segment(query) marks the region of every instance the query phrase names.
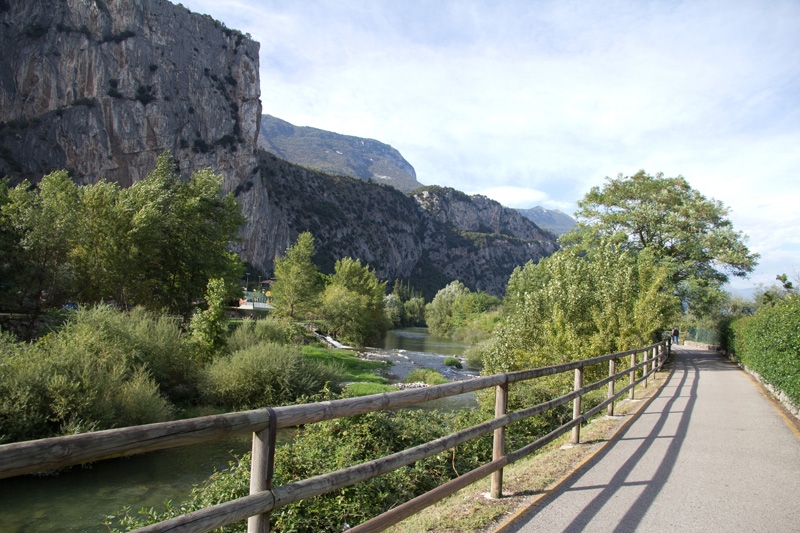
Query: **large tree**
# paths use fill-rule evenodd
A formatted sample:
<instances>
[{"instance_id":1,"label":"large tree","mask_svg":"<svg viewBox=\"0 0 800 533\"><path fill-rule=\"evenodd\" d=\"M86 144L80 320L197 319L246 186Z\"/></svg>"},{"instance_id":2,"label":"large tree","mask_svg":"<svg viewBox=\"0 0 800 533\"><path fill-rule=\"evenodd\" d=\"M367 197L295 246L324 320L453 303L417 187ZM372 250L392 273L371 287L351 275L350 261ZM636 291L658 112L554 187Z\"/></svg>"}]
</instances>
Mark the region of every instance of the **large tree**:
<instances>
[{"instance_id":1,"label":"large tree","mask_svg":"<svg viewBox=\"0 0 800 533\"><path fill-rule=\"evenodd\" d=\"M670 270L672 281L686 304L701 307L708 306L714 294L731 276L744 277L752 271L757 263L758 255L750 252L745 244L746 236L736 231L728 217L730 211L721 202L707 198L694 188L681 176L669 178L660 173L652 177L642 170L634 175L607 179L603 187L594 187L578 204L577 225L559 240L563 245L585 250L597 245L603 239L611 238L625 249L638 253L647 248L657 261L664 263Z\"/></svg>"}]
</instances>

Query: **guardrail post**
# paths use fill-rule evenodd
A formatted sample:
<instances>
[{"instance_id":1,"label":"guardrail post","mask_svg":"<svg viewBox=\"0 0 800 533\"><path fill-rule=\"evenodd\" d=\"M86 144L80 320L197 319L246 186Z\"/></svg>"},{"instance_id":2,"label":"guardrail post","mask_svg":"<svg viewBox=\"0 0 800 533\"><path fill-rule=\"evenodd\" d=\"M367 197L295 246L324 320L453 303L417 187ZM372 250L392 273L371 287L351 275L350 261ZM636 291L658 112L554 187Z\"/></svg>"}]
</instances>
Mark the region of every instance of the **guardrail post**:
<instances>
[{"instance_id":1,"label":"guardrail post","mask_svg":"<svg viewBox=\"0 0 800 533\"><path fill-rule=\"evenodd\" d=\"M251 468L250 491L251 495L271 489L274 469L274 457L276 441L277 425L276 414L272 408L266 408L269 413L269 426L253 435L251 454ZM248 517L248 524L247 533L270 533L270 512Z\"/></svg>"},{"instance_id":2,"label":"guardrail post","mask_svg":"<svg viewBox=\"0 0 800 533\"><path fill-rule=\"evenodd\" d=\"M630 384L629 397L630 400L636 399L635 398L634 388L635 378L636 352L631 354L631 357Z\"/></svg>"},{"instance_id":3,"label":"guardrail post","mask_svg":"<svg viewBox=\"0 0 800 533\"><path fill-rule=\"evenodd\" d=\"M503 416L507 413L508 399L508 381L506 377L505 382L496 387L495 396L495 418ZM501 459L505 454L505 426L494 430L493 441L493 460ZM492 473L490 497L494 499L498 499L502 497L503 468Z\"/></svg>"},{"instance_id":4,"label":"guardrail post","mask_svg":"<svg viewBox=\"0 0 800 533\"><path fill-rule=\"evenodd\" d=\"M653 349L653 359L651 365L651 372L655 372L657 365L657 361L659 360L660 352L660 346L655 346Z\"/></svg>"},{"instance_id":5,"label":"guardrail post","mask_svg":"<svg viewBox=\"0 0 800 533\"><path fill-rule=\"evenodd\" d=\"M581 367L575 369L574 390L578 392L582 387L583 368ZM573 420L575 420L581 416L581 402L582 396L577 396L573 402ZM576 424L572 429L571 444L577 444L580 442L580 424Z\"/></svg>"},{"instance_id":6,"label":"guardrail post","mask_svg":"<svg viewBox=\"0 0 800 533\"><path fill-rule=\"evenodd\" d=\"M610 400L614 395L614 391L615 387L614 380L611 380L608 385L608 399ZM615 359L609 359L609 378L615 374ZM614 403L613 401L608 404L607 411L608 416L614 416Z\"/></svg>"}]
</instances>

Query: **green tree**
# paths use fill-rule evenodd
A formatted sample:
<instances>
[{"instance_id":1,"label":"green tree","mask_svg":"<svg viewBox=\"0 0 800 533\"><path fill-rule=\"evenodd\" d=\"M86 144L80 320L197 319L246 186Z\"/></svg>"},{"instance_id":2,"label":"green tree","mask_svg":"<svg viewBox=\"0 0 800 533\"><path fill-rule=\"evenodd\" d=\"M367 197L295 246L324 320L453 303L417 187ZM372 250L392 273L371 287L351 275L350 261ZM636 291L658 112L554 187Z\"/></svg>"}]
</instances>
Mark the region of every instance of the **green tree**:
<instances>
[{"instance_id":1,"label":"green tree","mask_svg":"<svg viewBox=\"0 0 800 533\"><path fill-rule=\"evenodd\" d=\"M125 305L125 284L135 277L131 269L131 243L128 235L131 229L132 213L125 207L124 200L125 192L117 184L101 181L96 184L80 187L79 221L77 228L76 242L70 253L70 258L75 271L75 280L76 298L83 303L95 303L105 300L113 300Z\"/></svg>"},{"instance_id":2,"label":"green tree","mask_svg":"<svg viewBox=\"0 0 800 533\"><path fill-rule=\"evenodd\" d=\"M641 346L653 341L675 316L678 309L678 299L672 295L668 269L656 263L649 252L637 254L624 250L618 245L606 241L584 253L576 249L563 250L535 264L531 262L523 268L516 268L509 281L504 306L505 316L494 338L483 350L484 372L492 373L551 365Z\"/></svg>"},{"instance_id":3,"label":"green tree","mask_svg":"<svg viewBox=\"0 0 800 533\"><path fill-rule=\"evenodd\" d=\"M321 288L319 272L312 260L314 253L314 238L310 232L303 232L298 237L296 243L288 248L283 256L275 258L274 276L276 280L271 289L272 298L278 314L292 318L299 317L303 318L316 308Z\"/></svg>"},{"instance_id":4,"label":"green tree","mask_svg":"<svg viewBox=\"0 0 800 533\"><path fill-rule=\"evenodd\" d=\"M452 330L452 324L451 320L455 304L459 297L470 293L469 289L464 284L457 280L455 280L437 292L434 298L425 308L425 318L429 329L433 334L441 336L446 336L450 334Z\"/></svg>"},{"instance_id":5,"label":"green tree","mask_svg":"<svg viewBox=\"0 0 800 533\"><path fill-rule=\"evenodd\" d=\"M228 292L225 286L225 279L211 279L208 283L205 299L206 309L195 313L191 319L189 328L193 341L198 349L201 356L205 361L209 361L226 346L228 335L228 321L225 310L225 302Z\"/></svg>"},{"instance_id":6,"label":"green tree","mask_svg":"<svg viewBox=\"0 0 800 533\"><path fill-rule=\"evenodd\" d=\"M336 262L334 272L330 277L323 294L322 305L322 315L331 333L343 340L362 346L369 341L380 339L385 333L389 325L384 306L384 298L386 283L378 280L374 272L366 265L362 266L360 261L344 257Z\"/></svg>"},{"instance_id":7,"label":"green tree","mask_svg":"<svg viewBox=\"0 0 800 533\"><path fill-rule=\"evenodd\" d=\"M189 319L197 301L203 297L209 279L224 278L227 287L236 287L243 271L241 260L227 249L230 243L238 239L238 232L244 220L239 207L232 194L223 195L222 178L207 169L195 172L188 182L182 182L168 153L159 156L156 167L148 176L125 191L125 209L131 213L129 270L131 275L126 282L125 299L128 303L143 305L149 309L166 309Z\"/></svg>"},{"instance_id":8,"label":"green tree","mask_svg":"<svg viewBox=\"0 0 800 533\"><path fill-rule=\"evenodd\" d=\"M78 206L78 190L66 171L56 171L44 177L35 188L26 180L12 189L3 192L2 218L3 236L10 248L3 253L6 257L3 262L8 271L12 265L16 269L9 273L7 302L13 310L28 314L31 329L36 318L51 307L60 305L73 294L73 270L69 260L69 254L75 238Z\"/></svg>"},{"instance_id":9,"label":"green tree","mask_svg":"<svg viewBox=\"0 0 800 533\"><path fill-rule=\"evenodd\" d=\"M577 225L560 239L561 244L585 250L597 245L604 239L611 238L625 249L638 253L646 249L650 250L655 260L668 265L672 282L685 303L691 307L701 308L715 305L721 285L728 281L729 275L744 277L753 270L757 263L758 255L749 252L745 244L746 236L736 231L728 218L729 210L721 202L708 199L690 186L682 176L667 178L660 173L652 176L640 171L634 175L609 178L603 187L594 187L578 204Z\"/></svg>"}]
</instances>

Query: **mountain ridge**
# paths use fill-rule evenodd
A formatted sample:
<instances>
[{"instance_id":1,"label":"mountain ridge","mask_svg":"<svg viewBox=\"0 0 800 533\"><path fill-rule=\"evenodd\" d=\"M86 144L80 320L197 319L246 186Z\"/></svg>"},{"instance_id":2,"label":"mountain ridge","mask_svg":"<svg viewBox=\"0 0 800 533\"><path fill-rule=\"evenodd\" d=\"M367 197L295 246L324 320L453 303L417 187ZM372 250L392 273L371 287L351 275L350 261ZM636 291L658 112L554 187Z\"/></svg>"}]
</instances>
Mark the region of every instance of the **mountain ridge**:
<instances>
[{"instance_id":1,"label":"mountain ridge","mask_svg":"<svg viewBox=\"0 0 800 533\"><path fill-rule=\"evenodd\" d=\"M371 180L391 185L404 192L410 192L422 186L416 179L416 173L412 165L394 148L377 140L345 135L307 126L297 126L268 114L262 114L257 145L262 148L284 159L300 165L330 173L345 175L365 180Z\"/></svg>"}]
</instances>

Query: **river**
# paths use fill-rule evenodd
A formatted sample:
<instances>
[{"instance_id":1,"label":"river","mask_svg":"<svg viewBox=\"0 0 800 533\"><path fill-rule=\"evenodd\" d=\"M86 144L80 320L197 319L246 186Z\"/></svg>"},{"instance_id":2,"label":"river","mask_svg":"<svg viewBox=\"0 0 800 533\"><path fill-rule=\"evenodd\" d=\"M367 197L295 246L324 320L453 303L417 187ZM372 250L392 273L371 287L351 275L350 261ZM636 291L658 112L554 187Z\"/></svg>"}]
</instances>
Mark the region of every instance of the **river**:
<instances>
[{"instance_id":1,"label":"river","mask_svg":"<svg viewBox=\"0 0 800 533\"><path fill-rule=\"evenodd\" d=\"M201 483L217 469L225 469L233 458L250 450L250 435L243 435L219 441L104 461L85 466L73 467L55 474L27 476L0 480L0 530L4 533L19 532L107 532L108 528L103 523L106 516L113 515L125 506L130 506L134 512L143 507L163 508L163 501L168 500L178 503L187 496L193 485ZM365 350L366 357L390 360L393 364L389 371L391 382L401 381L410 370L421 367L434 368L451 380L467 379L477 373L466 370L458 371L442 364L446 356L459 356L467 346L427 334L423 327L389 331L382 346ZM476 403L472 395L462 395L454 398L430 403L429 407L444 409L460 409L473 407Z\"/></svg>"}]
</instances>

